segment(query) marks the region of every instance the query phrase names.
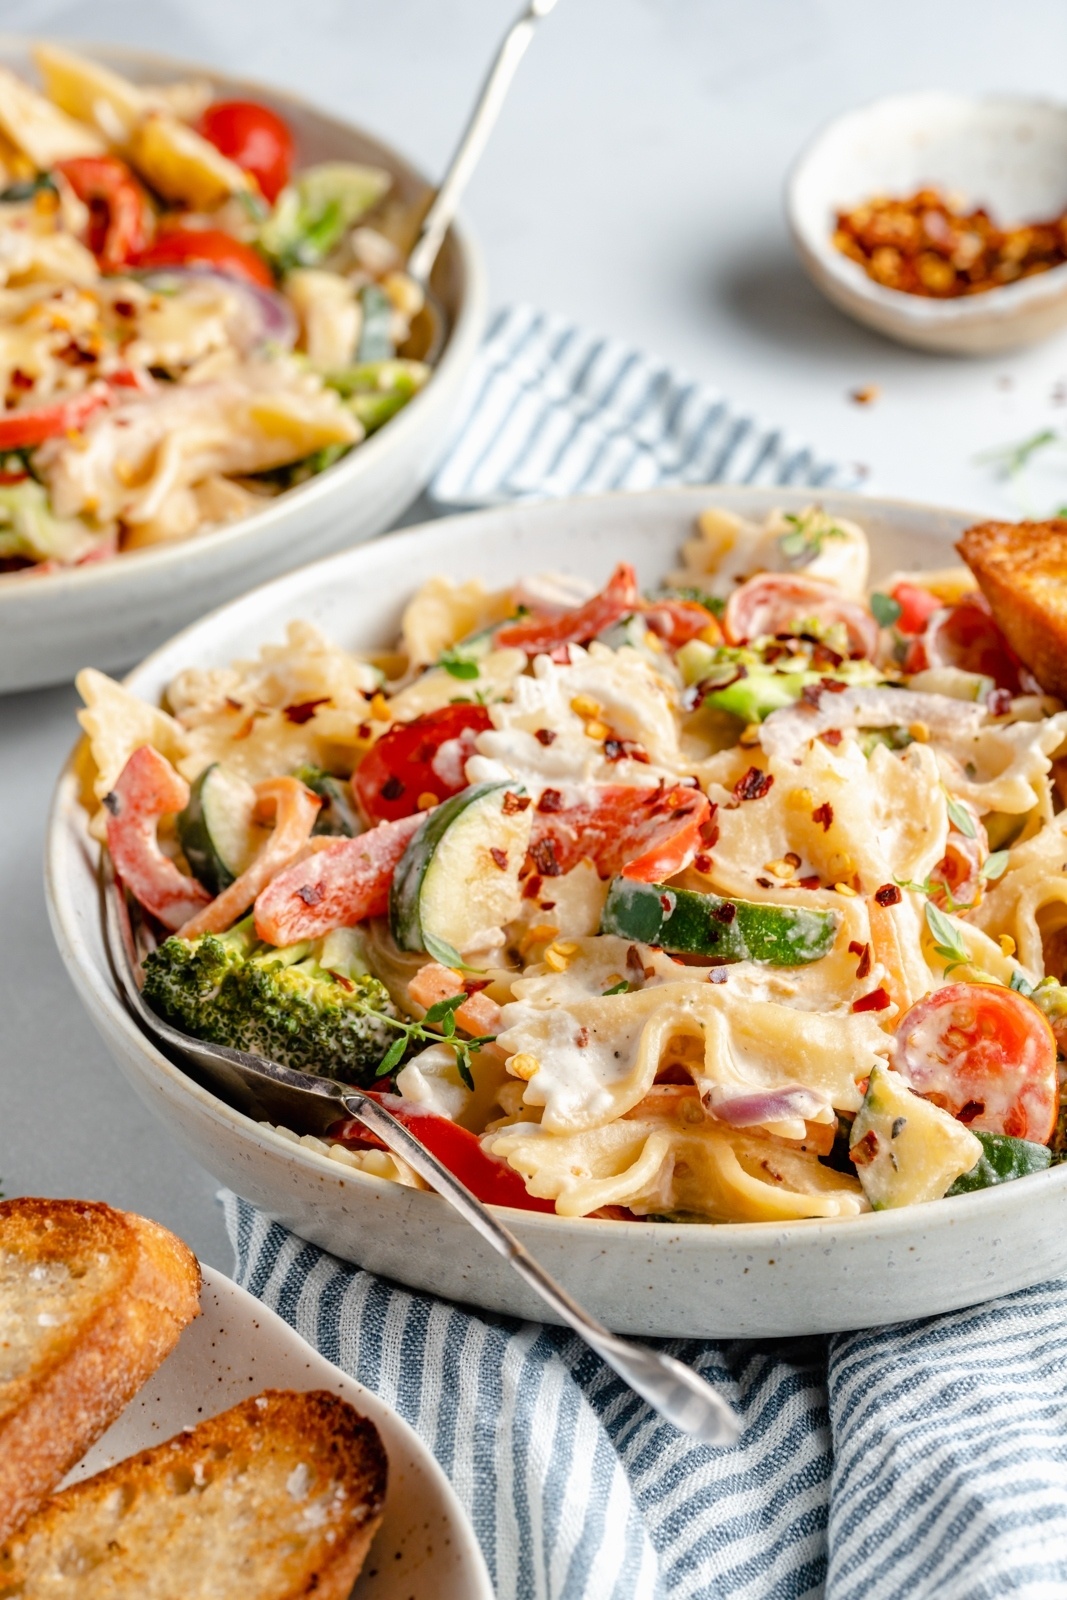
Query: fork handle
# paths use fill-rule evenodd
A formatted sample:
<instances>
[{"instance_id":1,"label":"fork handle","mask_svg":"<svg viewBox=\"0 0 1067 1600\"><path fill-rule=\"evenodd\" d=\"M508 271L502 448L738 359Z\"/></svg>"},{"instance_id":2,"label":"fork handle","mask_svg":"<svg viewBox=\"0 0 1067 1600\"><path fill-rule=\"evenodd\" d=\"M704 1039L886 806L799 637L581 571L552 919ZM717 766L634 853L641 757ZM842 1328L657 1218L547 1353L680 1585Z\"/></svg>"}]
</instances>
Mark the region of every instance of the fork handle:
<instances>
[{"instance_id":1,"label":"fork handle","mask_svg":"<svg viewBox=\"0 0 1067 1600\"><path fill-rule=\"evenodd\" d=\"M444 1199L500 1254L543 1301L620 1375L640 1396L680 1429L712 1445L734 1444L739 1434L738 1418L726 1401L700 1375L670 1357L614 1335L580 1306L469 1189L381 1104L356 1092L346 1092L341 1098L350 1115L374 1132L392 1153L400 1157Z\"/></svg>"}]
</instances>

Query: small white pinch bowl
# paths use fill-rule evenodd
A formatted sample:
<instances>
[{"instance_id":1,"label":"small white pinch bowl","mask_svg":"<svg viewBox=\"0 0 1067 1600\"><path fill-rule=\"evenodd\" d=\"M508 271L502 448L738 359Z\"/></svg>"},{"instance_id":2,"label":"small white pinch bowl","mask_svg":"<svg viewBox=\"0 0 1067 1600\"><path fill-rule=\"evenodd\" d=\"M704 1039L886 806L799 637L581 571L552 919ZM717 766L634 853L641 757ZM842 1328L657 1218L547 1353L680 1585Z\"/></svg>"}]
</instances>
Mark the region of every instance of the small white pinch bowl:
<instances>
[{"instance_id":1,"label":"small white pinch bowl","mask_svg":"<svg viewBox=\"0 0 1067 1600\"><path fill-rule=\"evenodd\" d=\"M428 481L454 428L461 389L475 356L485 321L486 289L479 251L462 226L453 224L434 271L433 290L451 320L449 336L428 384L397 416L333 467L266 504L263 510L220 529L51 574L0 576L0 694L70 680L81 666L91 664L106 670L127 666L196 617L257 583L386 530ZM396 151L362 130L280 90L150 52L76 44L76 48L140 83L192 78L209 81L217 97L255 99L271 105L291 124L301 164L343 158L382 167L394 174L395 191L406 203L418 202L428 182ZM36 82L28 40L0 36L0 62Z\"/></svg>"},{"instance_id":2,"label":"small white pinch bowl","mask_svg":"<svg viewBox=\"0 0 1067 1600\"><path fill-rule=\"evenodd\" d=\"M640 1335L762 1337L849 1329L935 1314L1017 1290L1067 1271L1067 1170L1066 1165L990 1189L930 1204L847 1219L730 1225L627 1223L508 1210L507 1223L553 1275L611 1329ZM759 520L775 506L797 512L816 498L830 514L857 520L871 539L874 582L901 568L942 567L955 561L951 543L976 518L928 506L838 493L712 486L514 505L453 517L342 553L254 591L199 622L150 657L125 680L134 692L155 703L180 668L223 665L281 637L289 620L308 619L348 648L382 648L395 638L403 605L419 582L439 572L501 586L538 571L563 569L601 583L617 561L633 562L643 589L677 565L679 547L702 509L715 504ZM53 931L68 972L98 1030L132 1087L160 1115L195 1160L267 1214L333 1254L421 1290L523 1318L545 1319L545 1306L440 1197L364 1174L255 1122L200 1085L141 1032L117 995L103 944L96 874L98 848L89 836L72 757L58 783L46 835L46 891Z\"/></svg>"},{"instance_id":3,"label":"small white pinch bowl","mask_svg":"<svg viewBox=\"0 0 1067 1600\"><path fill-rule=\"evenodd\" d=\"M268 1388L327 1391L340 1395L377 1426L388 1458L388 1482L384 1516L350 1600L412 1600L413 1595L434 1596L434 1600L493 1600L493 1592L478 1543L459 1500L438 1463L415 1431L377 1396L319 1355L279 1316L216 1269L203 1266L202 1315L185 1329L175 1350L66 1480L64 1487L164 1441Z\"/></svg>"},{"instance_id":4,"label":"small white pinch bowl","mask_svg":"<svg viewBox=\"0 0 1067 1600\"><path fill-rule=\"evenodd\" d=\"M879 194L906 197L923 187L934 187L971 205L985 205L1000 225L1053 218L1067 208L1067 106L1024 96L975 97L938 91L923 91L882 98L836 118L818 132L799 157L786 183L786 218L798 255L812 280L838 308L894 340L920 348L965 355L981 355L1035 343L1067 324L1067 265L967 297L943 301L917 296L878 285L859 264L837 251L832 242L836 214Z\"/></svg>"}]
</instances>

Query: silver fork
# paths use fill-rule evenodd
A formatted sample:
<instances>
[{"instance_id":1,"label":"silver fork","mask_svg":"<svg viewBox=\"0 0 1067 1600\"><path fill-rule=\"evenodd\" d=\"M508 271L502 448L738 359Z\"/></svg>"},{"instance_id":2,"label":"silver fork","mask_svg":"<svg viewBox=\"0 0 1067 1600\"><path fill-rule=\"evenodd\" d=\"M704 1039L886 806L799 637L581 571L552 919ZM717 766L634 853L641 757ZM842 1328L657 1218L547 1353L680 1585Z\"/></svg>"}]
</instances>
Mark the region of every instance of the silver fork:
<instances>
[{"instance_id":1,"label":"silver fork","mask_svg":"<svg viewBox=\"0 0 1067 1600\"><path fill-rule=\"evenodd\" d=\"M740 1434L740 1421L725 1399L701 1376L676 1359L615 1335L584 1310L548 1273L504 1225L419 1140L382 1105L354 1088L287 1068L262 1057L192 1038L167 1024L148 1007L141 994L139 953L126 895L116 877L108 851L100 857L105 943L120 995L143 1029L194 1064L211 1087L251 1114L283 1122L287 1117L313 1121L323 1132L342 1110L377 1135L391 1152L405 1161L493 1247L566 1325L570 1326L635 1392L679 1430L707 1444L723 1446L735 1443Z\"/></svg>"}]
</instances>

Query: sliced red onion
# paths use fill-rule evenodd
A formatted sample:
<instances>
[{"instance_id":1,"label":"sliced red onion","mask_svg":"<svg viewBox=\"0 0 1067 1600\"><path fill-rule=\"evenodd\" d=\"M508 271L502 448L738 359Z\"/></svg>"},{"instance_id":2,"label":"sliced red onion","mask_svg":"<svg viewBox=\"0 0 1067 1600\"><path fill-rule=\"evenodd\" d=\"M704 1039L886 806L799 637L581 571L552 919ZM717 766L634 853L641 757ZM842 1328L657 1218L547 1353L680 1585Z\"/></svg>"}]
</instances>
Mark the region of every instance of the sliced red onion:
<instances>
[{"instance_id":1,"label":"sliced red onion","mask_svg":"<svg viewBox=\"0 0 1067 1600\"><path fill-rule=\"evenodd\" d=\"M298 335L298 323L292 308L283 295L265 287L204 267L168 267L142 274L141 279L147 286L160 288L199 281L212 281L222 285L233 294L248 315L241 318L241 326L233 330L236 343L245 355L268 344L284 350L292 350Z\"/></svg>"},{"instance_id":2,"label":"sliced red onion","mask_svg":"<svg viewBox=\"0 0 1067 1600\"><path fill-rule=\"evenodd\" d=\"M818 1092L801 1085L788 1085L769 1090L734 1091L717 1085L704 1098L704 1104L711 1116L733 1127L745 1127L794 1119L827 1121L826 1113L832 1110L831 1102Z\"/></svg>"}]
</instances>

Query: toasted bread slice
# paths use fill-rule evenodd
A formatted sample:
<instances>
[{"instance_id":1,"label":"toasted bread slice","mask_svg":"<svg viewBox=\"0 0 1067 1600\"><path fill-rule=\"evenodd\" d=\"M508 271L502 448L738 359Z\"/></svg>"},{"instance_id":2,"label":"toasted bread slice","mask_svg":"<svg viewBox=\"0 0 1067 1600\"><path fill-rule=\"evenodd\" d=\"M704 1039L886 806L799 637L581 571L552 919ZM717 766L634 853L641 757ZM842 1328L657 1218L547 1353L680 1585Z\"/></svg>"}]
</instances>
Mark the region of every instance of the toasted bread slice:
<instances>
[{"instance_id":1,"label":"toasted bread slice","mask_svg":"<svg viewBox=\"0 0 1067 1600\"><path fill-rule=\"evenodd\" d=\"M154 1222L90 1202L19 1198L0 1203L0 1541L19 1526L111 1423L175 1345L182 1330L199 1312L200 1269L185 1244Z\"/></svg>"},{"instance_id":2,"label":"toasted bread slice","mask_svg":"<svg viewBox=\"0 0 1067 1600\"><path fill-rule=\"evenodd\" d=\"M1067 700L1067 520L1057 519L1042 522L984 523L968 529L956 547L973 572L1000 629L1018 656L1046 692Z\"/></svg>"},{"instance_id":3,"label":"toasted bread slice","mask_svg":"<svg viewBox=\"0 0 1067 1600\"><path fill-rule=\"evenodd\" d=\"M157 1446L130 1458L52 1497L0 1551L0 1600L192 1600L347 1600L381 1518L388 1464L376 1427L343 1399L328 1392L267 1391Z\"/></svg>"}]
</instances>

